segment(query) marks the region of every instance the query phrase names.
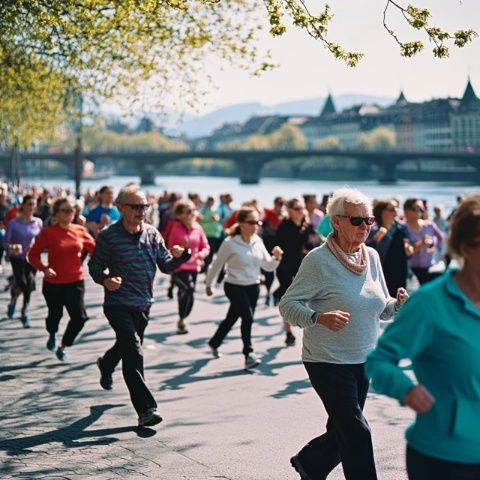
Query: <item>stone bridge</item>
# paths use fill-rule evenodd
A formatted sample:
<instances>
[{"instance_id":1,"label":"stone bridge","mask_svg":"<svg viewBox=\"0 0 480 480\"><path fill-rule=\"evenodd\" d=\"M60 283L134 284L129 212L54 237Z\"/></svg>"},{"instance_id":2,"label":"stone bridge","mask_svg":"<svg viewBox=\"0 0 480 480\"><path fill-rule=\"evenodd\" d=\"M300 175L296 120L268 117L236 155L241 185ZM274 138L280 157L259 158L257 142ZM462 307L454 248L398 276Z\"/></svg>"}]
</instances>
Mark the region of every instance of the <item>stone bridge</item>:
<instances>
[{"instance_id":1,"label":"stone bridge","mask_svg":"<svg viewBox=\"0 0 480 480\"><path fill-rule=\"evenodd\" d=\"M208 159L225 159L234 162L238 169L241 184L255 184L259 182L261 170L265 164L279 160L317 157L318 158L333 157L337 159L338 165L349 159L355 159L362 165L369 169L380 183L394 183L397 179L397 169L403 162L411 160L428 160L436 162L444 162L448 160L454 160L459 165L474 167L475 171L473 175L472 182L480 179L480 153L454 151L444 152L422 151L402 151L398 150L386 151L310 149L306 150L224 150L150 151L124 152L110 152L106 151L98 152L85 152L84 156L95 162L105 159L114 160L126 160L135 163L143 184L153 184L157 168L169 163L185 159L201 158ZM43 161L54 160L75 166L74 153L44 153L22 152L18 154L17 162L28 159ZM0 153L0 161L4 161L6 176L12 173L8 168L11 163L11 153ZM79 171L73 167L72 171Z\"/></svg>"}]
</instances>

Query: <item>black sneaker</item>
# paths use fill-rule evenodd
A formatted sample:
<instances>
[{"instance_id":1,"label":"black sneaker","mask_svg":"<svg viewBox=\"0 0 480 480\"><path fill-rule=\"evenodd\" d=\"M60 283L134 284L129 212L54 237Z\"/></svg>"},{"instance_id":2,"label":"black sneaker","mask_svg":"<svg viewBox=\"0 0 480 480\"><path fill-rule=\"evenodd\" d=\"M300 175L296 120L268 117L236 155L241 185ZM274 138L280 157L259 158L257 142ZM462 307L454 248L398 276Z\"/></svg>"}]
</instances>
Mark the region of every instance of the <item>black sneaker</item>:
<instances>
[{"instance_id":1,"label":"black sneaker","mask_svg":"<svg viewBox=\"0 0 480 480\"><path fill-rule=\"evenodd\" d=\"M58 347L55 353L58 359L59 360L63 362L68 360L68 356L64 348L62 347Z\"/></svg>"},{"instance_id":2,"label":"black sneaker","mask_svg":"<svg viewBox=\"0 0 480 480\"><path fill-rule=\"evenodd\" d=\"M56 347L56 335L54 334L50 334L46 344L46 348L51 351L54 351Z\"/></svg>"},{"instance_id":3,"label":"black sneaker","mask_svg":"<svg viewBox=\"0 0 480 480\"><path fill-rule=\"evenodd\" d=\"M294 346L296 342L296 337L290 332L289 331L286 335L285 343L287 347L290 346Z\"/></svg>"},{"instance_id":4,"label":"black sneaker","mask_svg":"<svg viewBox=\"0 0 480 480\"><path fill-rule=\"evenodd\" d=\"M314 480L314 478L310 475L309 475L305 469L305 468L304 464L303 466L298 455L294 455L290 460L290 462L292 466L300 476L302 480Z\"/></svg>"},{"instance_id":5,"label":"black sneaker","mask_svg":"<svg viewBox=\"0 0 480 480\"><path fill-rule=\"evenodd\" d=\"M101 363L102 359L103 358L99 357L96 362L96 364L100 372L100 383L101 387L105 390L111 390L113 386L113 380L112 375L111 373L107 373L102 370Z\"/></svg>"},{"instance_id":6,"label":"black sneaker","mask_svg":"<svg viewBox=\"0 0 480 480\"><path fill-rule=\"evenodd\" d=\"M158 424L162 422L164 420L161 416L156 413L155 409L152 408L143 413L139 415L138 420L138 426L141 427L153 426Z\"/></svg>"}]
</instances>

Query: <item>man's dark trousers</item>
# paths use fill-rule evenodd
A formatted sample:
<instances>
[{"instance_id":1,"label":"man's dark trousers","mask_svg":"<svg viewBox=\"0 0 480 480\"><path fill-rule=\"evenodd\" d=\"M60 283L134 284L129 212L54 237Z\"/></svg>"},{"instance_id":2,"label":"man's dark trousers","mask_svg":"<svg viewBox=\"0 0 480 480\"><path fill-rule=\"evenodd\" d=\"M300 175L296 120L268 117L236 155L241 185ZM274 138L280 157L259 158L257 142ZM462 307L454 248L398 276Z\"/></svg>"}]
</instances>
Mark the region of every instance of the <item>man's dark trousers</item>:
<instances>
[{"instance_id":1,"label":"man's dark trousers","mask_svg":"<svg viewBox=\"0 0 480 480\"><path fill-rule=\"evenodd\" d=\"M304 362L305 367L313 387L321 399L328 415L327 429L326 433L310 441L299 453L300 461L315 480L324 480L331 471L341 462L346 480L377 480L370 429L362 412L368 392L369 382L364 373L364 364L336 364Z\"/></svg>"},{"instance_id":2,"label":"man's dark trousers","mask_svg":"<svg viewBox=\"0 0 480 480\"><path fill-rule=\"evenodd\" d=\"M112 373L121 359L123 376L131 397L132 404L139 415L150 409L158 407L145 382L143 367L143 357L142 346L145 329L148 323L148 318L149 311L142 312L129 309L123 306L104 306L104 313L116 335L116 341L112 348L107 351L100 362L101 369L106 373Z\"/></svg>"}]
</instances>

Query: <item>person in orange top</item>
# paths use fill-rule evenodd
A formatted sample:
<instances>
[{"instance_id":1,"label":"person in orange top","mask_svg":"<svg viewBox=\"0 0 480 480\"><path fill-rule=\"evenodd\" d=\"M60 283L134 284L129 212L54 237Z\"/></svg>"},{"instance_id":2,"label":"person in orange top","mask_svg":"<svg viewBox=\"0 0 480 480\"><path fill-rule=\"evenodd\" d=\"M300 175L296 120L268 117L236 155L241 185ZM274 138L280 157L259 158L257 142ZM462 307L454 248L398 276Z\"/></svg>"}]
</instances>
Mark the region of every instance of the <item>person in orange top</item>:
<instances>
[{"instance_id":1,"label":"person in orange top","mask_svg":"<svg viewBox=\"0 0 480 480\"><path fill-rule=\"evenodd\" d=\"M63 362L67 359L65 348L73 345L75 339L88 319L84 304L84 275L82 264L86 252L92 254L95 247L95 241L83 226L73 224L74 209L67 198L59 198L52 205L52 216L53 224L43 229L28 253L28 262L44 273L44 278L42 291L48 307L48 314L46 320L46 328L49 335L46 348L54 352L56 345L56 335L63 312L64 305L71 318L64 333L61 343L56 350L56 357ZM48 251L48 265L46 266L41 262L40 255L44 251Z\"/></svg>"}]
</instances>

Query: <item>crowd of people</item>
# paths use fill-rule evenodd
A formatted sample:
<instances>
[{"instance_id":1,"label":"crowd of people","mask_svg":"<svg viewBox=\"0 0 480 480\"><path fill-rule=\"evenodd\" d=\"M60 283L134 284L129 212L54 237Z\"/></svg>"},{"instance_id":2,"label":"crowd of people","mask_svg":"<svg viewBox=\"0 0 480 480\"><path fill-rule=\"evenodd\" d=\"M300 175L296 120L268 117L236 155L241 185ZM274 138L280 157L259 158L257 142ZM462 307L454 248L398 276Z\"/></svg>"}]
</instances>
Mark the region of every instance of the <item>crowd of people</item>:
<instances>
[{"instance_id":1,"label":"crowd of people","mask_svg":"<svg viewBox=\"0 0 480 480\"><path fill-rule=\"evenodd\" d=\"M84 303L85 283L84 261L88 258L89 276L104 289L103 312L115 334L115 344L97 360L102 389L112 389L114 368L122 361L122 373L141 427L161 423L155 399L145 382L142 344L154 295L154 280L157 267L172 278L166 295L172 299L176 289L178 304L177 335L189 334L187 320L193 311L198 275L205 274L205 294L210 297L221 283L230 306L208 342L213 357L219 358L221 345L239 318L245 369L255 368L262 360L253 352L252 331L257 303L263 287L266 305L278 306L284 325L286 347L297 343L292 327L302 328L302 360L311 383L328 415L326 432L308 442L290 461L303 480L323 480L341 462L346 480L377 479L370 428L363 414L371 376L376 390L392 396L418 413L416 422L408 431L407 469L410 478L426 480L443 478L455 480L480 478L478 411L480 406L479 338L480 314L480 196L458 197L458 206L446 219L438 205L430 218L425 199L413 197L401 202L395 198L371 200L356 189L344 188L323 197L321 203L313 193L291 198L276 197L271 208L250 200L235 208L231 193L201 200L200 195L165 192L158 197L146 194L135 183L123 187L117 195L109 185L96 192L86 192L79 200L63 188L51 192L38 186L10 189L7 184L0 186L0 267L5 253L12 267L7 286L11 296L5 312L9 319L15 315L18 298L24 296L19 318L24 329L30 327L28 308L38 270L43 274L42 292L47 306L47 349L54 351L59 361L67 361L67 351L89 319ZM418 384L397 365L403 358L411 358ZM65 306L70 320L58 345L56 337ZM395 319L377 343L381 320ZM421 287L408 298L414 280Z\"/></svg>"}]
</instances>

